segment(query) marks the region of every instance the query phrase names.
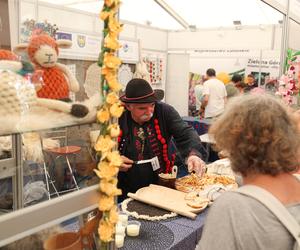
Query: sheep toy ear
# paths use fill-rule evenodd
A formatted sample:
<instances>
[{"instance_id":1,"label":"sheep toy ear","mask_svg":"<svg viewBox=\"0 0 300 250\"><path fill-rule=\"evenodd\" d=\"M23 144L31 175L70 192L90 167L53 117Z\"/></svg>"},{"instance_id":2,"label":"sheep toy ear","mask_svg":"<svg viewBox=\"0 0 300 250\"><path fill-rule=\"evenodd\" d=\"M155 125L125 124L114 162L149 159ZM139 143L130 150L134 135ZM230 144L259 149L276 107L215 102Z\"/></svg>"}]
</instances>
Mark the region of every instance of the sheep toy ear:
<instances>
[{"instance_id":1,"label":"sheep toy ear","mask_svg":"<svg viewBox=\"0 0 300 250\"><path fill-rule=\"evenodd\" d=\"M25 53L23 52L27 52L28 44L26 43L22 43L20 44L19 44L13 48L13 50L17 55L21 55Z\"/></svg>"},{"instance_id":2,"label":"sheep toy ear","mask_svg":"<svg viewBox=\"0 0 300 250\"><path fill-rule=\"evenodd\" d=\"M66 49L71 48L72 44L72 41L65 39L61 39L56 41L58 47L64 49Z\"/></svg>"}]
</instances>

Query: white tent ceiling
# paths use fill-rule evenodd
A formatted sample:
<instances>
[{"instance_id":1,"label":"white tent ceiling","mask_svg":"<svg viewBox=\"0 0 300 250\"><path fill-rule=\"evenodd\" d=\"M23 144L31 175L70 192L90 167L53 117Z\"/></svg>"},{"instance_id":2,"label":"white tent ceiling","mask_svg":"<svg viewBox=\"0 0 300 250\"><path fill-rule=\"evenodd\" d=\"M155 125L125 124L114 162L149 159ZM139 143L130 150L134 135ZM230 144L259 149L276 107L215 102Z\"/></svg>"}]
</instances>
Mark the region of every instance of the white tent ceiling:
<instances>
[{"instance_id":1,"label":"white tent ceiling","mask_svg":"<svg viewBox=\"0 0 300 250\"><path fill-rule=\"evenodd\" d=\"M281 13L259 0L183 0L122 0L122 5L120 9L120 19L142 24L146 24L155 27L172 30L179 30L185 28L157 3L165 5L167 9L183 23L186 27L190 25L197 28L226 27L233 26L233 21L240 21L242 25L256 25L277 24L283 18ZM93 13L99 13L103 5L103 1L95 0L38 0L81 10Z\"/></svg>"}]
</instances>

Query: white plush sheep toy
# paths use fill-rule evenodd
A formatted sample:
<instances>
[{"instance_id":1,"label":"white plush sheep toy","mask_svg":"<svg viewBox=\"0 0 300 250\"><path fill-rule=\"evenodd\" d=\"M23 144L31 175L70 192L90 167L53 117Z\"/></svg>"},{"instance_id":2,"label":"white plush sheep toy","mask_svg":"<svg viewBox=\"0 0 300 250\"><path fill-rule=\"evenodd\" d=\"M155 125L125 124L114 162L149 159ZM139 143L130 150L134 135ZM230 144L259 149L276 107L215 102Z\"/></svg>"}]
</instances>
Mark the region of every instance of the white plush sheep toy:
<instances>
[{"instance_id":1,"label":"white plush sheep toy","mask_svg":"<svg viewBox=\"0 0 300 250\"><path fill-rule=\"evenodd\" d=\"M41 87L37 92L37 97L44 99L52 99L59 100L65 102L52 102L52 108L69 113L77 117L84 117L88 112L88 108L81 104L75 104L63 103L71 101L69 97L70 91L75 92L79 92L79 84L75 77L65 65L57 62L59 52L58 48L70 48L72 44L69 40L56 40L46 34L43 34L32 37L28 44L20 44L15 47L14 51L19 54L27 52L29 57L35 68L35 70L42 74L43 83Z\"/></svg>"},{"instance_id":2,"label":"white plush sheep toy","mask_svg":"<svg viewBox=\"0 0 300 250\"><path fill-rule=\"evenodd\" d=\"M0 116L5 117L9 115L16 115L20 116L25 114L29 111L31 107L37 106L41 106L46 107L53 110L61 111L66 113L70 113L75 116L79 117L83 117L87 114L88 110L84 105L78 104L72 104L57 100L42 98L37 97L35 86L28 80L17 73L22 67L22 63L18 60L18 56L12 52L8 50L0 50ZM78 112L78 110L82 110L85 112Z\"/></svg>"},{"instance_id":3,"label":"white plush sheep toy","mask_svg":"<svg viewBox=\"0 0 300 250\"><path fill-rule=\"evenodd\" d=\"M142 60L139 60L141 61L137 63L136 68L134 75L135 78L141 78L149 82L150 82L150 73L148 71L146 63Z\"/></svg>"}]
</instances>

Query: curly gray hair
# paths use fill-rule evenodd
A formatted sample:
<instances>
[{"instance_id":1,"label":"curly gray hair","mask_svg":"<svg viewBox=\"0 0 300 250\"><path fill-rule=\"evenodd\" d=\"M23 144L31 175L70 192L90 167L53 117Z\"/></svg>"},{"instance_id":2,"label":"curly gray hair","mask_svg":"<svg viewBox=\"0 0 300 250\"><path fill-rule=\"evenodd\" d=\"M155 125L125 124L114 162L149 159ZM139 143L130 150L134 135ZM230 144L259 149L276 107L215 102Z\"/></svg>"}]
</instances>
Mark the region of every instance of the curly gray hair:
<instances>
[{"instance_id":1,"label":"curly gray hair","mask_svg":"<svg viewBox=\"0 0 300 250\"><path fill-rule=\"evenodd\" d=\"M240 173L244 176L251 174L266 174L274 176L280 173L287 172L293 172L299 170L300 134L295 117L281 101L270 95L247 95L233 98L227 106L225 111L222 116L217 119L208 132L213 134L216 142L216 148L228 152L232 165L234 171Z\"/></svg>"}]
</instances>

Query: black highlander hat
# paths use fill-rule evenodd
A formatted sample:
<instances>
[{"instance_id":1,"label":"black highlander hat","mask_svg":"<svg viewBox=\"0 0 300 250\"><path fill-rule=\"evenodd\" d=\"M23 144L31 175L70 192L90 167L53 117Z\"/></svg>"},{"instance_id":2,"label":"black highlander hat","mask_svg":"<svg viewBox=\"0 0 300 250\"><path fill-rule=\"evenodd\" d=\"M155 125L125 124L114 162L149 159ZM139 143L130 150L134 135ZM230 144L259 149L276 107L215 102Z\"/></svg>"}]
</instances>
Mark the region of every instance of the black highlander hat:
<instances>
[{"instance_id":1,"label":"black highlander hat","mask_svg":"<svg viewBox=\"0 0 300 250\"><path fill-rule=\"evenodd\" d=\"M162 100L164 96L164 91L160 89L157 89L153 90L151 86L146 80L138 78L133 78L135 79L130 80L127 85L125 91L125 95L121 96L120 100L125 103L150 103Z\"/></svg>"}]
</instances>

